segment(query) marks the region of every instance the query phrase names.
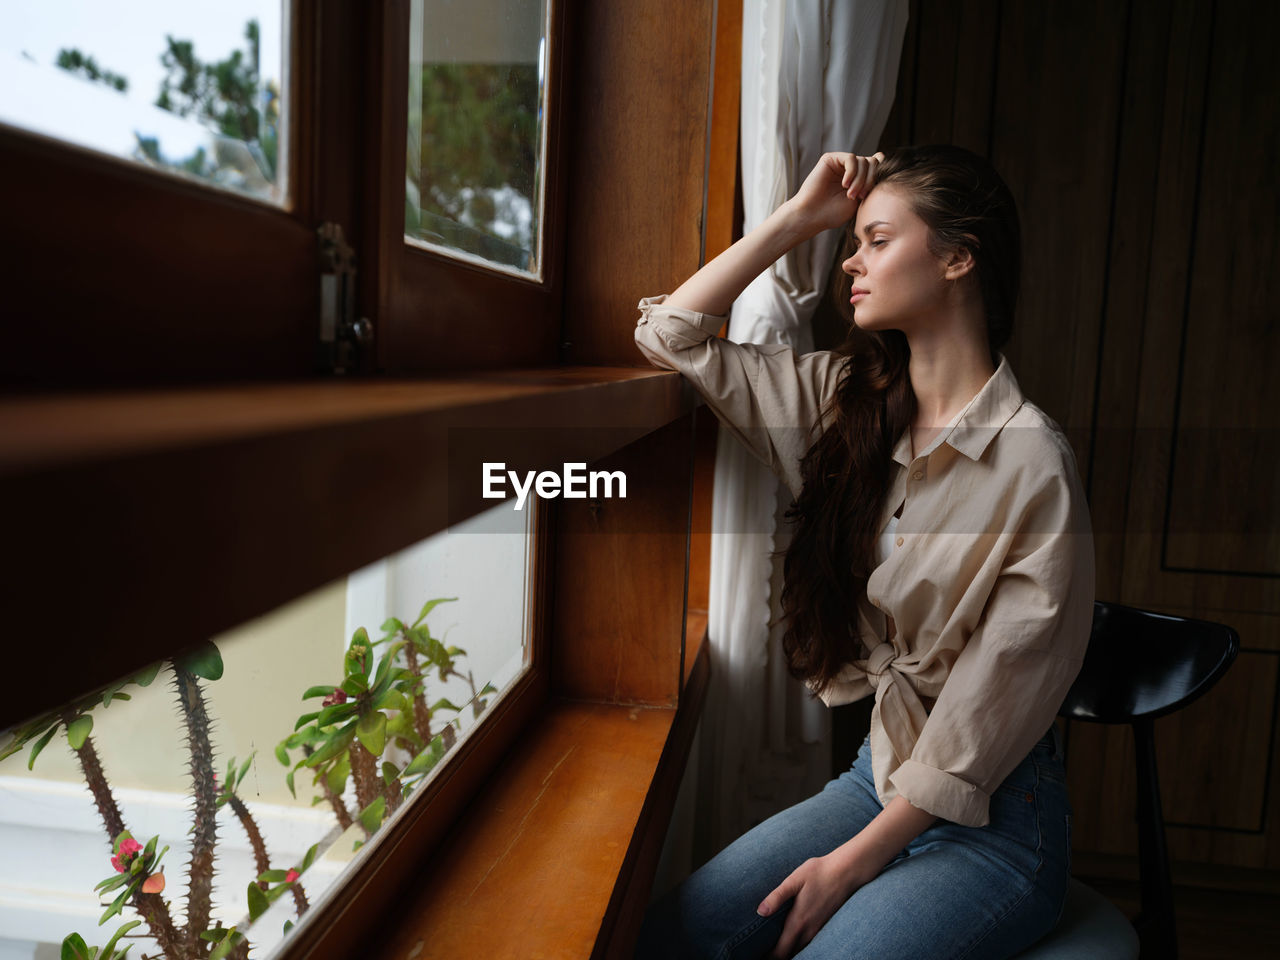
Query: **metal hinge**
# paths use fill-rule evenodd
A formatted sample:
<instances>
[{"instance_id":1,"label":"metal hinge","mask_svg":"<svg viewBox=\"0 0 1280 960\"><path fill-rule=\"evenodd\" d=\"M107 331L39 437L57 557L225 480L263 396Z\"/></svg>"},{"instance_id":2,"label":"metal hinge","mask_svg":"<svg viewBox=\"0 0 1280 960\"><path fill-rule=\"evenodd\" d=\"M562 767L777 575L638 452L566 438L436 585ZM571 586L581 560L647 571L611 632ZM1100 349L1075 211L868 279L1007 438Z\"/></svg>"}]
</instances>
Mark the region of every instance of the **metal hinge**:
<instances>
[{"instance_id":1,"label":"metal hinge","mask_svg":"<svg viewBox=\"0 0 1280 960\"><path fill-rule=\"evenodd\" d=\"M318 227L320 263L320 314L317 362L321 370L335 374L343 374L360 371L365 354L374 342L372 325L367 318L355 316L356 295L356 271L354 249L346 242L341 225L327 222Z\"/></svg>"}]
</instances>

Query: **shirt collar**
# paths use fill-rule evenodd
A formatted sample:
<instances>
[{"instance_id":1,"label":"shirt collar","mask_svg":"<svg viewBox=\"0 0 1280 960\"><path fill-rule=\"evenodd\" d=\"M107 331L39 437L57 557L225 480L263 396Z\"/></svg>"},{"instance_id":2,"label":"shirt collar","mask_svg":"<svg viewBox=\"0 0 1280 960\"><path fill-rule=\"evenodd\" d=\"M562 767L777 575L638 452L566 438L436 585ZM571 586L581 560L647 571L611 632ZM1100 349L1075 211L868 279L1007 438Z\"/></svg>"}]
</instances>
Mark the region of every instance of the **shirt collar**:
<instances>
[{"instance_id":1,"label":"shirt collar","mask_svg":"<svg viewBox=\"0 0 1280 960\"><path fill-rule=\"evenodd\" d=\"M979 460L990 443L1025 401L1006 357L1001 353L998 367L979 392L926 450L930 451L943 441L960 453L975 461ZM909 426L895 444L892 456L894 461L908 467L911 460L911 437Z\"/></svg>"}]
</instances>

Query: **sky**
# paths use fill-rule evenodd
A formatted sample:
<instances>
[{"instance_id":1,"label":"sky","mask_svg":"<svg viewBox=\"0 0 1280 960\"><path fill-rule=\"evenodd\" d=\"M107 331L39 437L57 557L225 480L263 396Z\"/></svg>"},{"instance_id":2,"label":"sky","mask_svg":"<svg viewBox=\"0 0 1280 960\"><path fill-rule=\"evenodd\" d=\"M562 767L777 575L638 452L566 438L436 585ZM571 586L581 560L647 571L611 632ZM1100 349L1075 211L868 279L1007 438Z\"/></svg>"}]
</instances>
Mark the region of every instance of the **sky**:
<instances>
[{"instance_id":1,"label":"sky","mask_svg":"<svg viewBox=\"0 0 1280 960\"><path fill-rule=\"evenodd\" d=\"M225 58L232 50L245 48L244 25L255 17L261 26L261 76L279 80L281 73L282 0L39 0L0 0L0 121L117 154L130 155L135 144L134 131L159 137L166 155L187 155L208 138L200 127L153 107L164 73L159 57L166 48L166 34L193 41L197 57L206 62ZM100 67L129 78L129 91L125 95L54 68L57 51L73 47L94 58Z\"/></svg>"}]
</instances>

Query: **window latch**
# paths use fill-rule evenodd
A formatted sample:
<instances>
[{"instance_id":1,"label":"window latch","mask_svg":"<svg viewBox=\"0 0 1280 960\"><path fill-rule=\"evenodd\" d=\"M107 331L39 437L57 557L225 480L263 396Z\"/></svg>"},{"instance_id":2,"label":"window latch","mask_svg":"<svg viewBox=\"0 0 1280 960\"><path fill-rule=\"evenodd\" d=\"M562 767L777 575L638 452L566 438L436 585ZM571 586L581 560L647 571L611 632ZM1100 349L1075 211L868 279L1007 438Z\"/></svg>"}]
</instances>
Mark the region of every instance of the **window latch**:
<instances>
[{"instance_id":1,"label":"window latch","mask_svg":"<svg viewBox=\"0 0 1280 960\"><path fill-rule=\"evenodd\" d=\"M346 242L341 225L327 221L318 228L320 264L320 317L317 362L320 369L338 375L360 371L364 357L373 341L373 327L367 318L355 316L356 271L354 249Z\"/></svg>"}]
</instances>

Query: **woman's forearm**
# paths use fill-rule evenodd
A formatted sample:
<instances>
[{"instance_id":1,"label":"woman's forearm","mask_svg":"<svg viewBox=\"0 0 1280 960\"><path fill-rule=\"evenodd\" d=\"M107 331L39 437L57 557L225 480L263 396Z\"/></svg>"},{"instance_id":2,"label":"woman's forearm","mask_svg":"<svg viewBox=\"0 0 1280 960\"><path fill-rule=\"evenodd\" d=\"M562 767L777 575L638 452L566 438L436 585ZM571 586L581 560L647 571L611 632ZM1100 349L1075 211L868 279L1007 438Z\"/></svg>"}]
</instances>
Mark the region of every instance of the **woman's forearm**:
<instances>
[{"instance_id":1,"label":"woman's forearm","mask_svg":"<svg viewBox=\"0 0 1280 960\"><path fill-rule=\"evenodd\" d=\"M788 251L817 233L818 229L790 203L784 203L757 227L703 267L668 296L665 304L714 315L725 314L740 294L757 276Z\"/></svg>"},{"instance_id":2,"label":"woman's forearm","mask_svg":"<svg viewBox=\"0 0 1280 960\"><path fill-rule=\"evenodd\" d=\"M907 845L936 821L937 817L914 806L902 796L897 796L861 831L833 852L832 856L858 874L860 882L865 883L878 874Z\"/></svg>"}]
</instances>

